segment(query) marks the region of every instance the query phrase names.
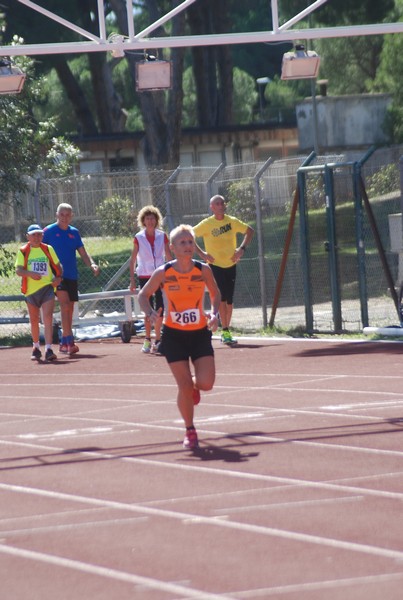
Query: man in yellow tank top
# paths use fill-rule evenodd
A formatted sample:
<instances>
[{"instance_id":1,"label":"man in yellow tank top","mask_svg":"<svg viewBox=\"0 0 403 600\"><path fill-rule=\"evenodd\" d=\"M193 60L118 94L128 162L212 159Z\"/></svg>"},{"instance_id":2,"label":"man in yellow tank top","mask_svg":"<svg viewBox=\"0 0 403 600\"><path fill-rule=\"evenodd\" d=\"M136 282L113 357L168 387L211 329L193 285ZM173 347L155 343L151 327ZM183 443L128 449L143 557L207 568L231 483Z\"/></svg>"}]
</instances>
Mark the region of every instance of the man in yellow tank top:
<instances>
[{"instance_id":1,"label":"man in yellow tank top","mask_svg":"<svg viewBox=\"0 0 403 600\"><path fill-rule=\"evenodd\" d=\"M200 390L207 391L212 389L215 379L215 369L214 352L211 341L212 333L217 329L218 323L217 317L221 296L210 267L193 259L195 248L195 240L192 228L187 225L180 225L170 232L170 249L176 258L155 270L150 279L141 290L138 297L141 308L153 324L158 318L160 312L150 309L149 299L157 289L162 288L164 303L164 322L160 347L160 352L165 356L178 387L177 400L178 409L184 421L186 430L183 446L186 450L198 448L198 438L194 423L194 405L200 402ZM203 309L203 301L206 286L210 296L211 310L206 314ZM190 360L193 365L194 373L192 376Z\"/></svg>"},{"instance_id":2,"label":"man in yellow tank top","mask_svg":"<svg viewBox=\"0 0 403 600\"><path fill-rule=\"evenodd\" d=\"M215 195L210 200L210 208L213 214L196 225L194 231L196 237L203 237L205 252L196 243L196 251L202 259L209 263L221 293L221 302L219 312L222 329L221 341L225 344L231 345L235 342L229 329L233 310L233 299L236 277L236 265L243 256L254 234L254 229L237 218L226 214L226 203L224 197L220 195ZM237 235L244 235L241 244L237 246Z\"/></svg>"}]
</instances>

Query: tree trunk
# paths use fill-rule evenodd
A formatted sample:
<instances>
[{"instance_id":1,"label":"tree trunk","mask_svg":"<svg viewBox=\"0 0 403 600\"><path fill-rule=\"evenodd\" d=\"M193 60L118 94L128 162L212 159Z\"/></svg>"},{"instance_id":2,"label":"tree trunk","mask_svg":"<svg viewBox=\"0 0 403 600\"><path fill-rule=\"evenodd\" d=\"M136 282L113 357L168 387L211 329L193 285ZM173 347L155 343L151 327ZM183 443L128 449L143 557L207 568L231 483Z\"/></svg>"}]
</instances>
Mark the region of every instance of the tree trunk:
<instances>
[{"instance_id":1,"label":"tree trunk","mask_svg":"<svg viewBox=\"0 0 403 600\"><path fill-rule=\"evenodd\" d=\"M114 88L111 71L107 61L106 53L90 53L88 54L95 103L98 117L99 127L101 133L113 133L124 131L126 119L125 115L122 109L122 104L121 99Z\"/></svg>"},{"instance_id":2,"label":"tree trunk","mask_svg":"<svg viewBox=\"0 0 403 600\"><path fill-rule=\"evenodd\" d=\"M60 55L57 55L52 62L60 80L66 92L68 97L72 104L81 130L80 133L83 135L95 135L98 133L98 129L93 117L92 112L88 104L82 89L72 72L65 58Z\"/></svg>"},{"instance_id":3,"label":"tree trunk","mask_svg":"<svg viewBox=\"0 0 403 600\"><path fill-rule=\"evenodd\" d=\"M230 47L222 46L208 47L196 47L192 48L193 62L193 71L195 80L197 97L197 109L198 123L200 127L214 127L233 123L233 105L232 56ZM230 31L228 0L206 0L202 5L197 3L188 8L188 19L192 35L199 35L226 32Z\"/></svg>"},{"instance_id":4,"label":"tree trunk","mask_svg":"<svg viewBox=\"0 0 403 600\"><path fill-rule=\"evenodd\" d=\"M183 93L182 89L183 59L185 48L172 49L170 57L172 61L172 88L168 93L160 91L150 92L139 92L139 98L145 130L145 136L143 142L143 150L146 163L150 166L157 166L163 168L174 168L179 164ZM119 28L123 35L128 35L125 5L124 0L110 0L111 7L115 13ZM172 35L183 35L184 31L185 16L182 12L172 20ZM136 56L132 53L127 53L126 57L128 61L134 89L136 78L136 62L142 60L142 56ZM146 0L146 7L153 22L162 16L154 0ZM161 28L153 32L153 36L160 34L167 35ZM171 5L174 7L180 4L182 0L174 0Z\"/></svg>"}]
</instances>

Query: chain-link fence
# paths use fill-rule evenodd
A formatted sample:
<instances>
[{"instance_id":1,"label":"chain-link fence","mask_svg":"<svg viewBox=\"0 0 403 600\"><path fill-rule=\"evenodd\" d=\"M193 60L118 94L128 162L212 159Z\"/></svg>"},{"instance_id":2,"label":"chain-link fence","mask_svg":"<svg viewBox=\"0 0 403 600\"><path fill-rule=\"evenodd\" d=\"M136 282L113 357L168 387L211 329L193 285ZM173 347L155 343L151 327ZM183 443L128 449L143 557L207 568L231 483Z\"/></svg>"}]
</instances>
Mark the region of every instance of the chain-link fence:
<instances>
[{"instance_id":1,"label":"chain-link fence","mask_svg":"<svg viewBox=\"0 0 403 600\"><path fill-rule=\"evenodd\" d=\"M81 294L113 289L126 289L129 285L128 262L132 247L132 236L136 231L136 213L145 204L156 204L164 216L166 231L181 223L195 224L208 215L210 197L217 192L223 194L228 202L228 211L255 227L255 237L239 266L234 304L233 325L248 332L256 332L267 324L269 315L275 326L305 329L307 322L305 259L309 265L313 328L320 331L335 331L334 275L340 292L341 329L355 331L363 328L362 299L363 268L370 326L384 326L398 323L397 314L367 214L363 212L362 239L357 242L355 203L357 195L353 174L356 162L362 160L362 153L341 155L316 156L310 163L315 168L305 175L308 251L301 244L301 216L295 207L298 172L306 160L306 156L265 162L207 167L178 168L170 172L158 170L97 173L62 179L45 179L29 182L29 189L16 202L8 204L5 198L0 204L0 244L12 257L25 239L26 225L36 221L44 226L54 221L57 205L65 201L74 207L74 225L78 227L89 252L101 267L101 275L95 279L79 258L79 289ZM401 147L390 149L378 149L362 165L363 179L393 278L398 281L402 247L401 218L392 216L401 214L400 173ZM0 335L6 326L8 331L20 331L28 321L24 302L19 295L20 280L12 273L1 276ZM325 165L331 165L331 188L334 199L334 240L336 264L329 262L328 205ZM123 312L123 298L91 302L91 307L80 304L80 312L104 314ZM131 210L124 227L115 214L117 204L107 204L112 198L129 203ZM397 241L390 238L392 220ZM272 309L274 298L276 311Z\"/></svg>"}]
</instances>

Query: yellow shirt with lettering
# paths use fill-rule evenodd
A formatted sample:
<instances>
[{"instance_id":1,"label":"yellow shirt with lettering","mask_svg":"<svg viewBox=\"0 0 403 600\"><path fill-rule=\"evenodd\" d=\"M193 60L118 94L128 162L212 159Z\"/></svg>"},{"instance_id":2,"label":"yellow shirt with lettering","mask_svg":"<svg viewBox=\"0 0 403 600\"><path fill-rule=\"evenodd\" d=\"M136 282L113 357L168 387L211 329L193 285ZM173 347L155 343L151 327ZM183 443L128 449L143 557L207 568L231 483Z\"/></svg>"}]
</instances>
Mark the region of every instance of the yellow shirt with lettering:
<instances>
[{"instance_id":1,"label":"yellow shirt with lettering","mask_svg":"<svg viewBox=\"0 0 403 600\"><path fill-rule=\"evenodd\" d=\"M196 237L202 237L204 242L205 251L215 258L214 265L219 267L226 268L233 266L235 264L231 259L237 248L237 234L245 234L249 226L237 218L225 214L223 219L219 220L213 215L203 220L193 228Z\"/></svg>"},{"instance_id":2,"label":"yellow shirt with lettering","mask_svg":"<svg viewBox=\"0 0 403 600\"><path fill-rule=\"evenodd\" d=\"M36 272L41 274L41 279L35 280L30 277L27 277L27 291L25 295L29 295L33 294L45 286L51 284L54 276L48 259L40 247L37 248L31 247L28 258L27 266L27 270ZM18 250L15 263L15 267L19 266L24 267L25 258L21 250ZM58 264L59 260L52 246L48 245L49 251L55 263Z\"/></svg>"}]
</instances>

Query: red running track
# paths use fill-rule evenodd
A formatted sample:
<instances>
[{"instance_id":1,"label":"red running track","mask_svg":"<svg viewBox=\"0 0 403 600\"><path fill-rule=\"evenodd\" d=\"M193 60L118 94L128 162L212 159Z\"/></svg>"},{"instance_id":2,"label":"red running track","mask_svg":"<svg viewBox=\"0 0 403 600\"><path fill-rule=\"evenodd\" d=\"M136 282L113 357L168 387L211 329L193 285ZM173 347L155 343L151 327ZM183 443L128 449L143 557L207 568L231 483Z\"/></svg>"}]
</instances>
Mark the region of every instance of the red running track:
<instances>
[{"instance_id":1,"label":"red running track","mask_svg":"<svg viewBox=\"0 0 403 600\"><path fill-rule=\"evenodd\" d=\"M2 600L174 600L183 599L380 600L401 600L403 585L403 386L402 361L403 347L400 343L249 339L232 349L215 342L217 371L216 388L203 396L195 414L201 449L194 452L182 450L183 427L176 408L176 388L164 358L141 354L141 340L133 339L129 345L116 340L80 343L80 354L48 364L31 364L29 348L1 349L0 376L1 415L0 434L0 566Z\"/></svg>"}]
</instances>

